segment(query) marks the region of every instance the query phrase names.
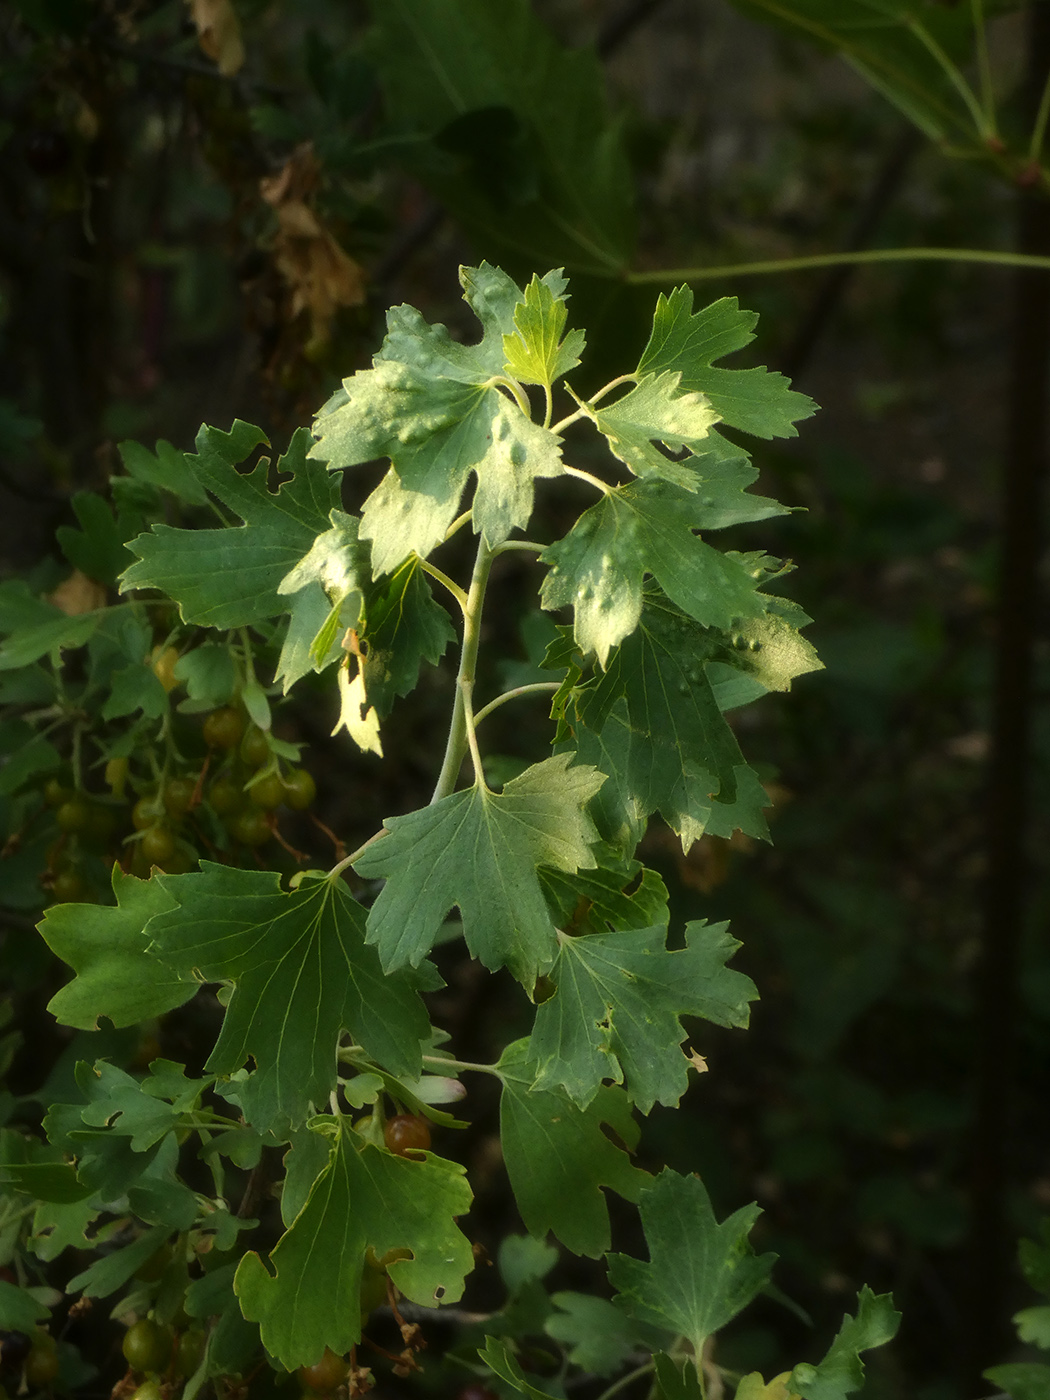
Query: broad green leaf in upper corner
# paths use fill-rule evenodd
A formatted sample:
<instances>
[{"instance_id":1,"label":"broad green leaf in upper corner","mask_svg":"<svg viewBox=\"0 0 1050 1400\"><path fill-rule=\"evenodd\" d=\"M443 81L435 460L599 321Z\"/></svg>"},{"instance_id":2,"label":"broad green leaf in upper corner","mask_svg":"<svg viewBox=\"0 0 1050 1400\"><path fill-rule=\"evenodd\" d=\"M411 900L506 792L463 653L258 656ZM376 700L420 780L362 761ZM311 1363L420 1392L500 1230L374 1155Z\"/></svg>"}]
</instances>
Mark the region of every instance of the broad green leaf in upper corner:
<instances>
[{"instance_id":1,"label":"broad green leaf in upper corner","mask_svg":"<svg viewBox=\"0 0 1050 1400\"><path fill-rule=\"evenodd\" d=\"M51 998L47 1008L61 1023L84 1029L97 1029L99 1016L108 1017L118 1027L130 1026L178 1007L193 997L199 985L189 972L179 971L148 950L150 940L144 929L150 919L174 906L156 878L146 882L126 874L114 863L112 879L117 906L59 904L48 909L38 929L53 952L72 967L77 976Z\"/></svg>"},{"instance_id":2,"label":"broad green leaf in upper corner","mask_svg":"<svg viewBox=\"0 0 1050 1400\"><path fill-rule=\"evenodd\" d=\"M578 365L585 342L585 333L578 329L562 337L567 318L566 299L550 286L549 275L542 279L535 275L525 290L524 298L514 309L514 333L502 336L507 372L522 382L542 385L549 389L556 380Z\"/></svg>"},{"instance_id":3,"label":"broad green leaf in upper corner","mask_svg":"<svg viewBox=\"0 0 1050 1400\"><path fill-rule=\"evenodd\" d=\"M426 955L451 908L460 907L465 936L470 952L491 969L506 965L529 989L556 954L556 938L536 867L543 865L567 872L595 865L590 847L597 837L584 809L604 780L592 767L570 766L570 755L558 755L529 768L497 794L477 786L455 793L433 805L386 822L387 834L368 849L354 867L365 879L386 879L369 916L368 942L376 944L386 969L417 963Z\"/></svg>"},{"instance_id":4,"label":"broad green leaf in upper corner","mask_svg":"<svg viewBox=\"0 0 1050 1400\"><path fill-rule=\"evenodd\" d=\"M438 4L428 0L373 0L374 32L388 113L398 129L416 139L405 150L410 159L418 156L418 175L482 245L532 266L567 266L603 277L618 276L629 264L633 242L633 186L620 126L610 112L600 61L589 47L565 48L547 29L528 0L472 0L466 4Z\"/></svg>"},{"instance_id":5,"label":"broad green leaf in upper corner","mask_svg":"<svg viewBox=\"0 0 1050 1400\"><path fill-rule=\"evenodd\" d=\"M680 1176L666 1168L641 1194L639 1208L650 1257L648 1264L620 1254L609 1255L609 1278L619 1293L615 1301L629 1316L687 1338L696 1356L701 1356L706 1339L742 1311L768 1281L775 1255L754 1256L747 1236L760 1212L756 1204L739 1209L721 1223L717 1223L706 1189L696 1176Z\"/></svg>"},{"instance_id":6,"label":"broad green leaf in upper corner","mask_svg":"<svg viewBox=\"0 0 1050 1400\"><path fill-rule=\"evenodd\" d=\"M422 662L437 665L455 634L449 615L435 600L418 559L413 557L367 591L363 628L361 632L361 670L366 696L381 718L389 714L396 697L407 695L415 687Z\"/></svg>"},{"instance_id":7,"label":"broad green leaf in upper corner","mask_svg":"<svg viewBox=\"0 0 1050 1400\"><path fill-rule=\"evenodd\" d=\"M239 1263L234 1286L245 1317L261 1324L262 1344L288 1369L314 1363L327 1346L341 1356L359 1341L361 1280L368 1250L380 1257L394 1250L409 1250L410 1256L389 1265L390 1278L412 1302L428 1307L457 1301L474 1262L471 1245L454 1222L470 1208L471 1194L462 1166L432 1155L415 1162L367 1144L341 1121L329 1161L292 1224L270 1254L270 1272L256 1253L247 1253Z\"/></svg>"},{"instance_id":8,"label":"broad green leaf in upper corner","mask_svg":"<svg viewBox=\"0 0 1050 1400\"><path fill-rule=\"evenodd\" d=\"M856 1317L847 1316L823 1360L816 1365L801 1363L793 1369L788 1386L791 1392L802 1396L804 1400L845 1400L846 1396L860 1389L864 1382L864 1366L860 1359L860 1352L888 1343L895 1336L900 1322L900 1314L894 1309L891 1295L875 1295L866 1285L859 1291Z\"/></svg>"},{"instance_id":9,"label":"broad green leaf in upper corner","mask_svg":"<svg viewBox=\"0 0 1050 1400\"><path fill-rule=\"evenodd\" d=\"M424 558L442 541L457 512L470 473L478 477L472 508L475 528L494 544L527 523L532 511L534 479L562 473L558 437L527 418L515 401L490 381L503 374L502 337L513 328L498 318L505 313L505 295L479 296L485 319L483 341L470 347L454 342L443 325L430 325L412 307L402 306L388 312L388 333L372 367L345 380L341 397L324 408L313 425L317 441L310 452L338 469L388 456L392 468L363 506L361 537L371 542L373 576L389 573L414 552ZM469 298L475 294L481 268L460 272ZM497 293L502 284L492 275L480 279L486 292Z\"/></svg>"},{"instance_id":10,"label":"broad green leaf in upper corner","mask_svg":"<svg viewBox=\"0 0 1050 1400\"><path fill-rule=\"evenodd\" d=\"M506 1167L522 1219L531 1234L542 1237L550 1230L572 1252L596 1259L610 1247L610 1223L602 1188L608 1188L634 1202L648 1178L602 1130L605 1123L629 1150L638 1142L638 1131L625 1093L614 1086L604 1086L585 1110L579 1107L561 1090L535 1090L529 1040L519 1040L505 1049L498 1066L503 1083L501 1102L501 1140Z\"/></svg>"},{"instance_id":11,"label":"broad green leaf in upper corner","mask_svg":"<svg viewBox=\"0 0 1050 1400\"><path fill-rule=\"evenodd\" d=\"M311 1105L325 1102L335 1083L337 1038L345 1028L376 1060L394 1073L420 1074L421 1041L429 1034L429 1024L417 991L422 979L407 972L384 975L376 952L364 945L365 912L341 882L309 881L289 893L282 890L277 873L234 869L205 862L198 873L160 877L174 907L150 922L152 945L171 965L209 980L231 980L236 984L208 1069L223 1076L235 1072L253 1056L258 1067L244 1088L245 1109L254 1127L263 1129L300 1121Z\"/></svg>"},{"instance_id":12,"label":"broad green leaf in upper corner","mask_svg":"<svg viewBox=\"0 0 1050 1400\"><path fill-rule=\"evenodd\" d=\"M611 450L638 477L652 476L677 483L691 490L697 479L687 460L678 462L662 452L655 444L660 443L673 450L702 448L711 429L722 416L703 394L686 390L677 371L643 374L634 388L610 405L589 410L589 415L607 439Z\"/></svg>"},{"instance_id":13,"label":"broad green leaf in upper corner","mask_svg":"<svg viewBox=\"0 0 1050 1400\"><path fill-rule=\"evenodd\" d=\"M709 510L705 499L664 480L649 479L614 489L581 515L567 537L548 547L540 557L551 567L541 592L542 606L552 610L573 604L575 640L585 655L593 651L603 667L611 649L635 630L642 612L644 576L654 575L666 595L703 627L729 628L736 619L761 616L768 601L756 591L766 577L764 568L747 556L715 549L693 533L702 525Z\"/></svg>"},{"instance_id":14,"label":"broad green leaf in upper corner","mask_svg":"<svg viewBox=\"0 0 1050 1400\"><path fill-rule=\"evenodd\" d=\"M688 1086L689 1060L679 1047L686 1036L678 1018L686 1014L726 1026L744 1027L748 1024L749 1004L758 994L750 979L724 965L740 944L728 935L728 925L693 921L687 926L685 948L667 950L665 926L562 938L558 958L549 975L557 990L538 1007L531 1045L537 1069L536 1089L562 1087L583 1107L591 1101L606 1078L622 1083L639 1111L646 1115L656 1102L675 1107Z\"/></svg>"},{"instance_id":15,"label":"broad green leaf in upper corner","mask_svg":"<svg viewBox=\"0 0 1050 1400\"><path fill-rule=\"evenodd\" d=\"M680 374L680 392L698 392L706 397L714 414L728 425L763 438L796 436L794 422L811 416L816 407L811 399L792 390L786 377L765 369L729 370L712 367L712 361L750 342L756 317L751 313L739 311L736 298L724 298L693 314L693 291L684 285L658 299L651 336L638 364L638 374L663 374L674 370Z\"/></svg>"},{"instance_id":16,"label":"broad green leaf in upper corner","mask_svg":"<svg viewBox=\"0 0 1050 1400\"><path fill-rule=\"evenodd\" d=\"M184 458L198 483L241 519L240 527L183 530L160 523L128 544L139 559L122 574L121 589L158 588L176 600L184 621L223 629L246 625L281 615L290 606L277 590L282 580L312 546L317 535L328 530L330 513L339 503L338 483L320 464L307 460L306 451L311 439L307 429L298 429L277 465L279 473L292 475L274 492L268 486L269 463L265 458L250 472L241 475L236 468L265 438L260 430L238 420L229 434L204 426L196 438L197 454Z\"/></svg>"}]
</instances>

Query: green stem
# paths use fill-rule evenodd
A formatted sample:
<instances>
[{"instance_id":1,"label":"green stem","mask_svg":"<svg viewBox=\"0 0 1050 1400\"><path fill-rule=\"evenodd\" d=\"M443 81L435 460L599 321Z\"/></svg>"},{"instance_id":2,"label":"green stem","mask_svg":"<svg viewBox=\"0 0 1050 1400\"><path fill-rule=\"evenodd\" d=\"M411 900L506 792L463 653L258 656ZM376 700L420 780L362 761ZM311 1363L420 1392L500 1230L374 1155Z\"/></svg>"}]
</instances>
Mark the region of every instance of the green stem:
<instances>
[{"instance_id":1,"label":"green stem","mask_svg":"<svg viewBox=\"0 0 1050 1400\"><path fill-rule=\"evenodd\" d=\"M551 421L553 409L553 404L551 388L550 384L544 384L543 389L545 397L545 414L543 424L544 429L549 429Z\"/></svg>"},{"instance_id":2,"label":"green stem","mask_svg":"<svg viewBox=\"0 0 1050 1400\"><path fill-rule=\"evenodd\" d=\"M469 509L459 515L446 530L443 540L444 543L451 538L472 519L472 511Z\"/></svg>"},{"instance_id":3,"label":"green stem","mask_svg":"<svg viewBox=\"0 0 1050 1400\"><path fill-rule=\"evenodd\" d=\"M1029 149L1029 159L1034 162L1040 162L1042 150L1048 119L1050 115L1050 72L1048 72L1042 91L1033 128Z\"/></svg>"},{"instance_id":4,"label":"green stem","mask_svg":"<svg viewBox=\"0 0 1050 1400\"><path fill-rule=\"evenodd\" d=\"M592 407L614 389L625 383L637 384L637 375L625 374L614 379L605 385L587 400L587 404Z\"/></svg>"},{"instance_id":5,"label":"green stem","mask_svg":"<svg viewBox=\"0 0 1050 1400\"><path fill-rule=\"evenodd\" d=\"M545 544L526 540L506 540L494 547L493 552L496 557L507 552L519 550L541 553L549 547Z\"/></svg>"},{"instance_id":6,"label":"green stem","mask_svg":"<svg viewBox=\"0 0 1050 1400\"><path fill-rule=\"evenodd\" d=\"M555 434L560 434L567 427L587 415L583 409L577 409L577 410L551 426L551 432Z\"/></svg>"},{"instance_id":7,"label":"green stem","mask_svg":"<svg viewBox=\"0 0 1050 1400\"><path fill-rule=\"evenodd\" d=\"M990 135L994 136L997 132L997 121L993 86L987 39L983 0L971 0L971 14L974 31L981 96L981 102Z\"/></svg>"},{"instance_id":8,"label":"green stem","mask_svg":"<svg viewBox=\"0 0 1050 1400\"><path fill-rule=\"evenodd\" d=\"M465 612L467 605L467 594L459 585L440 569L424 560L420 560L421 569L443 585L459 603L461 609Z\"/></svg>"},{"instance_id":9,"label":"green stem","mask_svg":"<svg viewBox=\"0 0 1050 1400\"><path fill-rule=\"evenodd\" d=\"M630 1371L609 1386L598 1396L596 1400L609 1400L642 1376L654 1370L654 1362L650 1360Z\"/></svg>"},{"instance_id":10,"label":"green stem","mask_svg":"<svg viewBox=\"0 0 1050 1400\"><path fill-rule=\"evenodd\" d=\"M1050 269L1050 257L993 250L938 247L855 250L730 265L648 270L626 273L626 281L633 285L704 281L725 277L735 277L817 269L838 266L917 261L942 261L1028 268L1045 270Z\"/></svg>"},{"instance_id":11,"label":"green stem","mask_svg":"<svg viewBox=\"0 0 1050 1400\"><path fill-rule=\"evenodd\" d=\"M925 27L913 18L906 21L906 26L923 45L938 64L963 101L979 134L985 139L994 134L994 128L990 127L981 105L963 74Z\"/></svg>"},{"instance_id":12,"label":"green stem","mask_svg":"<svg viewBox=\"0 0 1050 1400\"><path fill-rule=\"evenodd\" d=\"M353 865L368 848L387 833L387 828L383 827L369 838L359 847L349 855L337 862L329 871L326 878L331 882L338 878L342 871Z\"/></svg>"},{"instance_id":13,"label":"green stem","mask_svg":"<svg viewBox=\"0 0 1050 1400\"><path fill-rule=\"evenodd\" d=\"M525 416L531 418L531 410L529 402L523 390L517 381L507 376L494 376L486 383L486 387L502 387L508 390Z\"/></svg>"},{"instance_id":14,"label":"green stem","mask_svg":"<svg viewBox=\"0 0 1050 1400\"><path fill-rule=\"evenodd\" d=\"M609 485L590 473L570 466L566 464L563 468L564 473L587 482L605 495L611 494L612 489Z\"/></svg>"},{"instance_id":15,"label":"green stem","mask_svg":"<svg viewBox=\"0 0 1050 1400\"><path fill-rule=\"evenodd\" d=\"M502 1080L503 1076L495 1065L464 1061L449 1057L444 1057L423 1054L422 1059L424 1063L445 1069L460 1071L469 1071L485 1073Z\"/></svg>"},{"instance_id":16,"label":"green stem","mask_svg":"<svg viewBox=\"0 0 1050 1400\"><path fill-rule=\"evenodd\" d=\"M532 683L514 688L502 694L491 701L474 716L474 722L475 726L479 725L489 714L505 703L520 696L545 692L556 692L561 686L561 682L546 682L542 683Z\"/></svg>"},{"instance_id":17,"label":"green stem","mask_svg":"<svg viewBox=\"0 0 1050 1400\"><path fill-rule=\"evenodd\" d=\"M482 534L479 538L478 549L464 613L464 628L454 705L443 763L431 800L431 806L450 794L454 789L466 749L475 747L468 735L473 733L472 717L469 712L480 640L480 621L489 574L496 555ZM479 771L476 776L481 780Z\"/></svg>"}]
</instances>

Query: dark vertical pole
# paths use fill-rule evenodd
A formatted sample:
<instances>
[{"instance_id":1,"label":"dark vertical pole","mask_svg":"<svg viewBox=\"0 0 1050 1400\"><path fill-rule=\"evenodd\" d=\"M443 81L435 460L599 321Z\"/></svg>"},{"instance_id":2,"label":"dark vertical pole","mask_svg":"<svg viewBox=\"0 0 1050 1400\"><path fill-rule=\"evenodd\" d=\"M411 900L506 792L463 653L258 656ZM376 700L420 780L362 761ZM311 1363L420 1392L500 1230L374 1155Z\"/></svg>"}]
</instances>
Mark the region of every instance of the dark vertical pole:
<instances>
[{"instance_id":1,"label":"dark vertical pole","mask_svg":"<svg viewBox=\"0 0 1050 1400\"><path fill-rule=\"evenodd\" d=\"M974 1396L988 1389L979 1372L1003 1358L1011 1340L1008 1325L1013 1249L1004 1211L1015 1129L1011 1082L1015 1064L1018 958L1030 879L1028 851L1033 650L1038 628L1038 567L1041 538L1042 483L1046 472L1050 362L1050 273L1021 270L1013 275L1012 322L1004 460L1000 494L999 553L987 818L987 867L981 949L974 988L976 1079L966 1322L968 1387ZM1027 105L1030 122L1050 65L1050 0L1031 0L1027 15ZM1017 247L1023 252L1050 255L1050 200L1040 191L1025 188L1018 193Z\"/></svg>"}]
</instances>

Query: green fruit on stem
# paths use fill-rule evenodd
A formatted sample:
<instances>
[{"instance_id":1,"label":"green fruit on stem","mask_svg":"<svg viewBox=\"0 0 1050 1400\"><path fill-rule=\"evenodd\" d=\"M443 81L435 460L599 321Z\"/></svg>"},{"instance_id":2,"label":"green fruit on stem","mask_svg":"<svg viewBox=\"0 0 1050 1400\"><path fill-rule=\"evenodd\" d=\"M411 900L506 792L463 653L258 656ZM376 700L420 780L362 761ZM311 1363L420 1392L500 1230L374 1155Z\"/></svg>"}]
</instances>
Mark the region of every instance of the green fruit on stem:
<instances>
[{"instance_id":1,"label":"green fruit on stem","mask_svg":"<svg viewBox=\"0 0 1050 1400\"><path fill-rule=\"evenodd\" d=\"M129 1400L163 1400L161 1386L157 1378L147 1378L133 1393Z\"/></svg>"},{"instance_id":2,"label":"green fruit on stem","mask_svg":"<svg viewBox=\"0 0 1050 1400\"><path fill-rule=\"evenodd\" d=\"M347 1378L347 1364L344 1358L338 1356L327 1347L322 1357L314 1365L300 1367L298 1374L303 1384L311 1390L320 1393L331 1392Z\"/></svg>"},{"instance_id":3,"label":"green fruit on stem","mask_svg":"<svg viewBox=\"0 0 1050 1400\"><path fill-rule=\"evenodd\" d=\"M257 807L247 809L237 814L229 825L235 839L245 845L253 847L261 845L271 838L272 832L269 822L262 809Z\"/></svg>"},{"instance_id":4,"label":"green fruit on stem","mask_svg":"<svg viewBox=\"0 0 1050 1400\"><path fill-rule=\"evenodd\" d=\"M57 1377L60 1369L56 1345L54 1340L48 1333L36 1333L33 1338L31 1348L24 1363L24 1376L27 1384L34 1389L42 1389L51 1385Z\"/></svg>"},{"instance_id":5,"label":"green fruit on stem","mask_svg":"<svg viewBox=\"0 0 1050 1400\"><path fill-rule=\"evenodd\" d=\"M83 877L78 870L73 867L67 867L59 872L55 877L52 887L52 894L56 903L66 903L83 902L90 891Z\"/></svg>"},{"instance_id":6,"label":"green fruit on stem","mask_svg":"<svg viewBox=\"0 0 1050 1400\"><path fill-rule=\"evenodd\" d=\"M316 798L316 784L311 774L303 769L293 769L283 776L284 802L291 810L302 811L310 807Z\"/></svg>"},{"instance_id":7,"label":"green fruit on stem","mask_svg":"<svg viewBox=\"0 0 1050 1400\"><path fill-rule=\"evenodd\" d=\"M247 765L253 768L260 768L270 760L271 754L270 747L265 733L254 724L245 734L240 746L240 756Z\"/></svg>"},{"instance_id":8,"label":"green fruit on stem","mask_svg":"<svg viewBox=\"0 0 1050 1400\"><path fill-rule=\"evenodd\" d=\"M191 1329L182 1333L178 1341L175 1360L177 1374L187 1378L195 1373L203 1359L207 1342L207 1338L204 1332L198 1329Z\"/></svg>"},{"instance_id":9,"label":"green fruit on stem","mask_svg":"<svg viewBox=\"0 0 1050 1400\"><path fill-rule=\"evenodd\" d=\"M150 1318L142 1318L133 1324L124 1336L122 1347L125 1358L132 1369L141 1372L159 1372L165 1370L171 1362L173 1337L170 1330Z\"/></svg>"},{"instance_id":10,"label":"green fruit on stem","mask_svg":"<svg viewBox=\"0 0 1050 1400\"><path fill-rule=\"evenodd\" d=\"M230 750L236 747L240 741L244 732L244 721L240 711L230 705L215 710L208 714L203 723L203 737L208 747Z\"/></svg>"},{"instance_id":11,"label":"green fruit on stem","mask_svg":"<svg viewBox=\"0 0 1050 1400\"><path fill-rule=\"evenodd\" d=\"M161 865L172 858L176 850L176 838L169 828L156 824L144 832L140 843L144 858L151 864Z\"/></svg>"},{"instance_id":12,"label":"green fruit on stem","mask_svg":"<svg viewBox=\"0 0 1050 1400\"><path fill-rule=\"evenodd\" d=\"M208 799L214 811L220 816L225 816L236 811L242 804L243 794L241 785L229 775L220 775L209 784Z\"/></svg>"},{"instance_id":13,"label":"green fruit on stem","mask_svg":"<svg viewBox=\"0 0 1050 1400\"><path fill-rule=\"evenodd\" d=\"M285 797L285 788L280 776L275 773L263 778L249 787L248 793L253 803L264 809L272 810L281 804Z\"/></svg>"},{"instance_id":14,"label":"green fruit on stem","mask_svg":"<svg viewBox=\"0 0 1050 1400\"><path fill-rule=\"evenodd\" d=\"M91 817L91 806L81 795L75 795L62 803L57 809L55 818L60 830L68 834L75 834L84 831L88 825Z\"/></svg>"},{"instance_id":15,"label":"green fruit on stem","mask_svg":"<svg viewBox=\"0 0 1050 1400\"><path fill-rule=\"evenodd\" d=\"M189 777L177 777L170 780L165 786L163 792L163 805L169 816L177 819L185 815L191 808L196 790L196 781Z\"/></svg>"}]
</instances>

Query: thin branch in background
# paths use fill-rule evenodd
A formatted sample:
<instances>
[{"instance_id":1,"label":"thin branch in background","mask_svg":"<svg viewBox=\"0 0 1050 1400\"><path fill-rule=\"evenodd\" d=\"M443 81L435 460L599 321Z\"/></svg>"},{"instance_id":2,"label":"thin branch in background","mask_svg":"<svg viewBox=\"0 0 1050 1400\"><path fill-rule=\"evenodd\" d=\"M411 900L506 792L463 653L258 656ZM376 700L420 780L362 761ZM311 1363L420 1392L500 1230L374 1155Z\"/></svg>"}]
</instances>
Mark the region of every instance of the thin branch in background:
<instances>
[{"instance_id":1,"label":"thin branch in background","mask_svg":"<svg viewBox=\"0 0 1050 1400\"><path fill-rule=\"evenodd\" d=\"M898 191L914 157L923 142L917 129L909 125L900 132L886 156L855 218L842 249L847 252L860 251L870 242ZM854 276L855 269L849 265L833 269L825 276L802 322L782 357L782 370L792 379L798 377L807 366L817 345L833 319Z\"/></svg>"},{"instance_id":2,"label":"thin branch in background","mask_svg":"<svg viewBox=\"0 0 1050 1400\"><path fill-rule=\"evenodd\" d=\"M1040 578L1041 520L1050 426L1050 273L1025 270L1015 274L1003 463L1000 482L998 558L988 780L985 808L987 869L980 949L974 970L971 1010L975 1091L973 1103L967 1284L964 1309L966 1388L979 1387L982 1371L1005 1355L1009 1346L1013 1241L1006 1199L1018 1146L1017 1100L1012 1086L1018 1053L1018 982L1021 939L1032 907L1031 830L1034 649L1040 634L1041 598ZM1050 5L1038 0L1027 7L1027 108L1034 113L1050 60ZM1026 253L1050 256L1050 200L1041 189L1021 189L1017 196L1017 246Z\"/></svg>"}]
</instances>

